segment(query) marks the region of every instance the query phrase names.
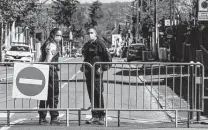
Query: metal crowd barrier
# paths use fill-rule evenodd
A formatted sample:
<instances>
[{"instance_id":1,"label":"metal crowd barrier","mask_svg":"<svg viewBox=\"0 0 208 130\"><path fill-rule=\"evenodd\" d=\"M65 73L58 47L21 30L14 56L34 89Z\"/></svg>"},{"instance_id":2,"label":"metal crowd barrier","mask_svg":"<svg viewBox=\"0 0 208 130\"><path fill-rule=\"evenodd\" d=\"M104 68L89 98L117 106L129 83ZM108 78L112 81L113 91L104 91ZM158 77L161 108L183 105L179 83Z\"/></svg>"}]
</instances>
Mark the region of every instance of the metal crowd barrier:
<instances>
[{"instance_id":1,"label":"metal crowd barrier","mask_svg":"<svg viewBox=\"0 0 208 130\"><path fill-rule=\"evenodd\" d=\"M95 82L95 78L97 69L107 65L110 71L104 72L103 81L100 73L100 87L102 82L104 82L104 91L103 93L100 91L100 100L102 93L104 97L104 108L101 108L101 102L99 108L95 108L93 102L93 109L99 111L104 110L106 113L106 127L107 125L107 115L108 111L117 111L118 121L118 126L120 126L120 116L122 111L156 111L171 112L175 113L175 126L178 127L178 112L187 112L188 128L189 126L190 118L192 119L194 115L194 112L198 112L197 114L197 118L199 121L199 112L203 112L204 100L204 66L200 63L171 63L149 62L128 62L130 63L123 62L111 63L113 62L106 63L98 62L93 65L93 82ZM93 87L97 87L94 84Z\"/></svg>"},{"instance_id":2,"label":"metal crowd barrier","mask_svg":"<svg viewBox=\"0 0 208 130\"><path fill-rule=\"evenodd\" d=\"M171 63L149 62L128 62L130 63L122 62L104 62L106 63L99 62L94 64L93 66L88 63L69 63L65 62L57 63L33 63L36 64L41 64L58 65L60 69L58 72L59 76L59 102L57 108L53 108L39 109L39 101L28 99L14 99L11 97L12 93L12 80L9 80L14 77L11 75L13 70L9 67L7 65L9 64L13 65L13 63L0 63L2 65L6 65L6 66L2 66L1 74L5 76L3 81L1 78L1 92L6 92L0 94L0 112L7 112L7 125L10 125L10 112L36 112L40 110L55 111L53 110L66 111L66 118L67 126L69 126L69 111L78 111L79 126L81 121L81 111L87 110L89 106L85 104L89 98L86 88L85 78L84 73L80 73L80 68L83 64L83 71L90 68L91 70L92 104L91 103L92 110L97 110L99 111L104 110L106 113L105 124L107 127L107 116L109 111L116 111L118 115L118 126L120 126L120 122L121 112L126 111L159 111L166 112L171 111L175 113L175 125L178 126L178 112L183 111L188 113L187 117L188 123L190 118L193 118L194 114L193 112L202 112L204 104L204 66L199 63ZM101 87L101 80L104 84L104 90L103 94L104 98L104 108L101 108L101 103L99 103L99 108L94 107L94 101L96 97L94 97L95 87L95 80L99 82ZM104 72L103 81L100 75L102 74L97 73L97 68L103 67L103 64L107 66L108 71ZM98 89L102 94L102 89ZM72 78L69 74L73 74ZM54 68L53 69L53 76L54 74Z\"/></svg>"},{"instance_id":3,"label":"metal crowd barrier","mask_svg":"<svg viewBox=\"0 0 208 130\"><path fill-rule=\"evenodd\" d=\"M29 99L13 99L12 97L13 73L13 68L9 66L14 66L14 63L2 62L0 63L1 69L1 76L3 76L0 80L1 89L0 98L0 111L1 113L6 112L7 114L7 124L9 127L10 123L10 114L13 113L17 113L34 112L38 114L37 111L44 111L42 110L53 111L57 110L60 111L65 111L66 113L66 118L67 126L69 126L69 111L78 111L79 119L79 124L80 126L81 118L81 111L85 111L90 105L86 105L86 103L89 99L88 93L87 93L86 89L85 78L84 73L81 72L80 67L83 66L83 71L84 71L89 68L92 74L92 67L93 66L88 63L82 62L64 62L54 63L56 62L44 63L40 62L32 63L30 64L46 64L51 66L52 68L53 78L54 80L54 75L55 69L54 65L58 65L59 70L57 70L59 78L58 80L59 86L59 95L58 100L59 100L57 108L54 108L54 99L53 102L53 107L51 108L39 108L39 103L40 101ZM54 81L53 83L53 92L54 90ZM54 93L53 95L53 100L54 98Z\"/></svg>"}]
</instances>

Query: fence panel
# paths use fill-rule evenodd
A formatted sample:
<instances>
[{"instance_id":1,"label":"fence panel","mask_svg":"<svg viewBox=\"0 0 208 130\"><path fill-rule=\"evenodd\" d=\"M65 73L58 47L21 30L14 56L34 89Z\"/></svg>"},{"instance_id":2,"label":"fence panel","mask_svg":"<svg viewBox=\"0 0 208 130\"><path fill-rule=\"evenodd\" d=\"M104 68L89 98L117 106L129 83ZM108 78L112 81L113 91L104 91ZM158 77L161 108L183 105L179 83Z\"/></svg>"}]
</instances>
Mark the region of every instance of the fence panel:
<instances>
[{"instance_id":1,"label":"fence panel","mask_svg":"<svg viewBox=\"0 0 208 130\"><path fill-rule=\"evenodd\" d=\"M40 63L36 62L38 63L31 63L34 64L46 64L50 65L50 73L52 78L54 79L51 86L54 92L55 81L56 82L57 80L59 89L58 100L58 104L57 109L85 109L89 107L90 106L89 99L86 88L84 72L83 74L80 70L80 67L83 66L83 71L88 70L92 71L92 66L88 63L82 63L76 62L78 63L65 63L67 62L59 63ZM13 67L14 63L2 62L0 63L1 74L0 85L1 85L0 102L0 110L8 110L10 109L15 111L15 109L18 110L26 110L28 111L39 108L39 101L30 99L14 99L12 98L13 80ZM51 67L53 66L58 66L58 68L56 71L56 67ZM56 72L58 75L58 79L56 79ZM51 95L54 100L54 93ZM54 101L53 99L53 103L54 105ZM32 74L27 74L30 75Z\"/></svg>"},{"instance_id":2,"label":"fence panel","mask_svg":"<svg viewBox=\"0 0 208 130\"><path fill-rule=\"evenodd\" d=\"M170 63L148 62L131 62L127 63L125 62L113 63L103 63L99 62L99 63L94 64L93 69L95 77L100 77L100 84L103 82L104 84L104 91L102 94L100 91L100 97L104 95L104 105L103 109L114 110L170 110L193 111L203 111L203 99L202 101L203 96L202 92L204 87L203 85L204 71L204 67L202 64L192 63ZM97 68L101 68L106 65L108 64L109 70L110 71L104 72L103 81L101 75L99 76L97 74ZM94 90L96 90L96 85L94 85ZM94 78L94 81L99 79L98 78ZM101 104L98 109L101 109ZM93 108L97 109L94 105ZM101 88L98 90L102 90Z\"/></svg>"}]
</instances>

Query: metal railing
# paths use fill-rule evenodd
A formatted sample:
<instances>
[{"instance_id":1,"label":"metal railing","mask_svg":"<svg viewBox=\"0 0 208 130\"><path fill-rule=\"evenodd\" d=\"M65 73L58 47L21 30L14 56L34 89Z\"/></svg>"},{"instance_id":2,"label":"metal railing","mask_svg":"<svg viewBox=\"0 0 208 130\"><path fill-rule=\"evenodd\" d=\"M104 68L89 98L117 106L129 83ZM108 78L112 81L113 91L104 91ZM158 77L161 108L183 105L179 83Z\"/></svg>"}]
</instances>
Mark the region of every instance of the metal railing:
<instances>
[{"instance_id":1,"label":"metal railing","mask_svg":"<svg viewBox=\"0 0 208 130\"><path fill-rule=\"evenodd\" d=\"M51 111L65 111L66 113L67 126L69 126L69 111L78 111L79 117L79 124L80 126L81 118L81 111L85 111L90 105L87 106L86 103L88 100L88 95L86 89L84 72L83 74L80 70L80 67L83 66L83 72L87 69L91 71L92 71L92 67L93 66L88 63L80 62L71 62L69 63L65 62L57 63L53 62L47 63L38 62L34 63L27 63L30 64L45 64L49 65L51 69L48 71L51 71L53 80L52 86L53 92L54 92L54 80L58 80L59 93L58 96L58 105L56 109L54 106L54 93L52 95L53 101L52 105L53 104L52 108L47 108L47 106L44 107L46 108L39 108L39 105L40 101L31 99L18 99L12 98L13 73L13 68L8 66L12 66L15 64L13 63L6 62L2 62L0 63L1 67L1 80L1 85L0 104L0 112L6 112L7 114L7 125L10 125L10 113L15 112L13 113L24 112L29 112L46 111L44 110ZM57 71L59 79L55 79L54 74ZM56 67L54 66L58 66L58 68ZM30 75L32 74L27 74Z\"/></svg>"},{"instance_id":2,"label":"metal railing","mask_svg":"<svg viewBox=\"0 0 208 130\"><path fill-rule=\"evenodd\" d=\"M0 70L2 75L5 75L5 80L1 80L1 88L4 93L0 93L0 112L7 112L7 125L10 125L10 116L11 112L35 112L43 110L52 111L58 110L59 111L66 111L66 123L69 127L69 111L78 111L78 115L79 125L81 125L81 111L87 110L88 106L86 105L89 98L86 88L86 80L85 73L81 73L80 67L84 66L81 71L90 70L91 90L91 103L92 110L102 111L106 112L105 124L107 127L107 116L109 111L117 111L118 117L118 126L120 126L121 112L130 111L151 111L174 112L175 125L177 127L179 111L188 112L187 119L188 120L193 117L193 112L202 112L204 104L204 66L199 63L171 63L149 62L128 62L130 63L122 62L96 62L93 66L88 63L78 62L69 63L65 62L61 63L32 63L35 64L47 64L51 66L58 65L60 69L58 72L59 78L59 102L57 108L39 108L39 101L28 99L14 99L11 97L12 93L12 82L13 74L12 76L13 69L6 65L14 63L1 63L3 65ZM102 93L104 97L104 106L102 109L100 100L99 102L99 107L95 107L94 101L96 97L94 97L96 87L100 87L99 98L101 100ZM99 73L97 72L97 68L104 68L109 71ZM104 91L100 88L104 82ZM53 67L52 71L54 76L55 71ZM95 81L101 85L95 85Z\"/></svg>"},{"instance_id":3,"label":"metal railing","mask_svg":"<svg viewBox=\"0 0 208 130\"><path fill-rule=\"evenodd\" d=\"M94 110L103 111L117 111L120 119L120 112L123 111L171 111L175 112L175 122L177 128L178 118L178 111L188 112L187 119L189 123L189 118L193 118L193 112L199 112L203 111L204 101L203 102L204 84L204 66L200 63L171 63L149 62L132 62L106 63L98 62L93 65L94 74L96 74L96 66L100 66L97 68L101 68L106 65L112 70L104 73L103 80L100 77L100 85L104 81L104 86L105 91L99 93L104 95L104 101L105 103L104 108L101 108L101 104L98 109L93 106ZM107 119L107 113L105 118ZM118 122L121 120L118 118ZM157 102L157 105L154 103ZM120 126L120 123L117 124Z\"/></svg>"}]
</instances>

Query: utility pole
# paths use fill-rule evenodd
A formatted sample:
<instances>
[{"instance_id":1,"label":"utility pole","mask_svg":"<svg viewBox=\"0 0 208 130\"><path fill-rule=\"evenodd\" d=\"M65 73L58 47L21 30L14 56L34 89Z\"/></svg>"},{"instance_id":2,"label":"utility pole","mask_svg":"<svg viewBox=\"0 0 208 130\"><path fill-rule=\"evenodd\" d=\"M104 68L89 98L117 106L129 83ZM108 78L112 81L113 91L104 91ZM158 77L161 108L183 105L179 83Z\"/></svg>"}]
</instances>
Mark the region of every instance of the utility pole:
<instances>
[{"instance_id":1,"label":"utility pole","mask_svg":"<svg viewBox=\"0 0 208 130\"><path fill-rule=\"evenodd\" d=\"M170 26L172 29L172 0L170 0Z\"/></svg>"},{"instance_id":2,"label":"utility pole","mask_svg":"<svg viewBox=\"0 0 208 130\"><path fill-rule=\"evenodd\" d=\"M173 24L175 27L175 0L173 0Z\"/></svg>"},{"instance_id":3,"label":"utility pole","mask_svg":"<svg viewBox=\"0 0 208 130\"><path fill-rule=\"evenodd\" d=\"M157 30L158 30L157 27L158 23L157 25L157 0L155 0L154 5L154 36L153 34L154 37L153 42L154 40L153 45L153 51L155 55L156 58L158 54L157 55L157 50L158 50L156 46L158 44L157 41L157 33L158 35Z\"/></svg>"},{"instance_id":4,"label":"utility pole","mask_svg":"<svg viewBox=\"0 0 208 130\"><path fill-rule=\"evenodd\" d=\"M140 15L139 18L140 18L139 23L139 28L141 31L141 21L143 17L143 0L141 0L141 3L139 15ZM143 40L142 38L142 42L143 44Z\"/></svg>"},{"instance_id":5,"label":"utility pole","mask_svg":"<svg viewBox=\"0 0 208 130\"><path fill-rule=\"evenodd\" d=\"M1 35L0 39L1 37L0 44L0 62L2 62L2 47L3 41L4 27L4 16L5 18L4 13L4 6L5 0L3 0L3 4L2 2L3 6L2 10L3 16L3 20L1 26Z\"/></svg>"},{"instance_id":6,"label":"utility pole","mask_svg":"<svg viewBox=\"0 0 208 130\"><path fill-rule=\"evenodd\" d=\"M139 13L140 15L139 8L139 0L137 0L136 7L136 43L138 43L138 39L139 37L138 38L139 32Z\"/></svg>"}]
</instances>

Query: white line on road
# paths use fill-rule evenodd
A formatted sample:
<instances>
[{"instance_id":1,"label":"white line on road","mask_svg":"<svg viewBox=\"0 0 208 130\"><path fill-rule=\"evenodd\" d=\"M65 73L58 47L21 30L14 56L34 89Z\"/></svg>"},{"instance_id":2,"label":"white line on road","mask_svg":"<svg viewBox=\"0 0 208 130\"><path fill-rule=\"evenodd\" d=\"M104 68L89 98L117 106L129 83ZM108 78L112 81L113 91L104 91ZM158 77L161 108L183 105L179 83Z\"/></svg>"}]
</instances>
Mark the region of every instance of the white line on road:
<instances>
[{"instance_id":1,"label":"white line on road","mask_svg":"<svg viewBox=\"0 0 208 130\"><path fill-rule=\"evenodd\" d=\"M38 85L42 85L42 80L31 79L21 78L19 79L19 83L24 84Z\"/></svg>"},{"instance_id":2,"label":"white line on road","mask_svg":"<svg viewBox=\"0 0 208 130\"><path fill-rule=\"evenodd\" d=\"M11 76L4 77L0 79L0 81L5 81L6 79L13 78L13 75L9 75Z\"/></svg>"},{"instance_id":3,"label":"white line on road","mask_svg":"<svg viewBox=\"0 0 208 130\"><path fill-rule=\"evenodd\" d=\"M24 122L22 121L28 120L26 118L23 118L16 120L10 123L11 124L13 125L8 126L6 125L1 128L0 129L1 130L7 130L16 124L19 123Z\"/></svg>"},{"instance_id":4,"label":"white line on road","mask_svg":"<svg viewBox=\"0 0 208 130\"><path fill-rule=\"evenodd\" d=\"M73 59L74 58L69 58L62 61L63 62Z\"/></svg>"},{"instance_id":5,"label":"white line on road","mask_svg":"<svg viewBox=\"0 0 208 130\"><path fill-rule=\"evenodd\" d=\"M0 113L0 118L7 118L7 113ZM10 113L10 117L11 117L16 113Z\"/></svg>"},{"instance_id":6,"label":"white line on road","mask_svg":"<svg viewBox=\"0 0 208 130\"><path fill-rule=\"evenodd\" d=\"M69 81L74 79L81 71L80 70L76 72L69 80ZM68 83L64 83L61 87L61 88L65 87Z\"/></svg>"}]
</instances>

